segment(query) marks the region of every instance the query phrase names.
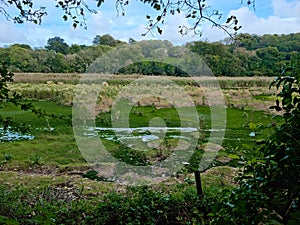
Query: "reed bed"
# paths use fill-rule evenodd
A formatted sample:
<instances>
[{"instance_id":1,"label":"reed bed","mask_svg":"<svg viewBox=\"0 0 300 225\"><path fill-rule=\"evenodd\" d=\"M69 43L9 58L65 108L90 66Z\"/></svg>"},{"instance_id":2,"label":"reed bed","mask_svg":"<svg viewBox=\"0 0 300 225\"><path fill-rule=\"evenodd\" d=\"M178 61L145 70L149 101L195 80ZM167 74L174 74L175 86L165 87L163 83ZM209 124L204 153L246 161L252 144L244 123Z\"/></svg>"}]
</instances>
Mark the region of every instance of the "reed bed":
<instances>
[{"instance_id":1,"label":"reed bed","mask_svg":"<svg viewBox=\"0 0 300 225\"><path fill-rule=\"evenodd\" d=\"M210 77L206 76L190 77L182 77L160 76L144 76L136 74L130 75L122 75L100 74L82 74L72 73L68 74L52 73L16 73L14 77L15 83L24 83L37 84L51 82L55 83L76 84L84 82L88 84L97 83L99 84L105 81L110 84L115 84L126 85L138 79L144 78L156 80L160 78L170 80L181 86L187 85L196 86L200 84L204 86L211 86L216 84L216 81L218 81L218 85L223 89L232 88L238 88L261 87L268 87L272 80L274 80L274 77Z\"/></svg>"},{"instance_id":2,"label":"reed bed","mask_svg":"<svg viewBox=\"0 0 300 225\"><path fill-rule=\"evenodd\" d=\"M191 98L195 105L209 105L204 94L209 88L210 96L217 95L220 87L223 93L226 106L244 108L250 107L265 110L272 105L274 99L270 98L270 101L261 101L254 96L264 95L271 96L275 94L276 90L268 88L273 78L267 77L220 77L216 78L208 77L178 77L127 75L91 74L16 74L14 83L9 84L10 93L17 93L28 99L53 101L61 105L72 106L74 95L83 95L76 98L87 100L86 95L93 93L98 96L97 103L97 112L108 111L117 98L125 98L142 106L154 106L158 108L169 107L175 103L170 100L180 100L185 93ZM187 102L182 101L182 106L186 106ZM134 100L138 97L138 101Z\"/></svg>"}]
</instances>

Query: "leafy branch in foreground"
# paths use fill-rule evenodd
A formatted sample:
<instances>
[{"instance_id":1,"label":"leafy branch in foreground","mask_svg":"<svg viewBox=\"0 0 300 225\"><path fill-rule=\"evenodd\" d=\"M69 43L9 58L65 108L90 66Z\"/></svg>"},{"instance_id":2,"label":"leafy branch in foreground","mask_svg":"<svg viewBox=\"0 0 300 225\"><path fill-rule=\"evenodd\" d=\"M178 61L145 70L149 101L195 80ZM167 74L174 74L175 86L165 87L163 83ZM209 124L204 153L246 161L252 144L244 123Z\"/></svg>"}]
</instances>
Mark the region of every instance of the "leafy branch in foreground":
<instances>
[{"instance_id":1,"label":"leafy branch in foreground","mask_svg":"<svg viewBox=\"0 0 300 225\"><path fill-rule=\"evenodd\" d=\"M300 146L300 69L298 64L298 68L291 68L287 69L282 73L283 77L278 77L271 83L270 87L274 86L281 91L277 95L276 105L270 108L280 111L284 111L283 116L284 120L283 124L275 128L274 133L266 140L259 140L251 155L246 156L245 165L238 178L240 186L236 190L225 192L221 202L217 202L213 214L216 224L251 224L290 224L300 224L300 153L299 155Z\"/></svg>"},{"instance_id":2,"label":"leafy branch in foreground","mask_svg":"<svg viewBox=\"0 0 300 225\"><path fill-rule=\"evenodd\" d=\"M222 13L216 9L212 9L206 2L206 0L148 0L140 0L141 3L150 5L151 7L159 12L156 18L151 18L149 15L145 15L148 20L148 26L146 27L146 31L143 36L156 29L160 35L163 31L161 27L164 23L167 15L173 15L183 13L186 19L188 19L191 25L183 25L179 27L179 33L183 35L192 32L196 35L201 34L200 25L203 22L209 22L212 26L220 29L232 37L230 30L237 31L242 27L238 25L238 19L233 15L228 18L225 24L219 21L222 17ZM32 0L27 0L23 1L19 0L0 0L0 11L7 19L11 19L16 23L22 23L26 21L32 22L36 24L41 24L42 18L48 14L46 7L42 6L39 8L35 8L35 3L38 1ZM90 3L84 0L55 0L55 6L63 11L64 14L62 18L66 21L70 19L73 23L73 27L75 28L79 25L87 28L86 23L86 13L97 13L97 11L91 7ZM128 0L115 0L115 7L118 15L125 16L125 7L131 2ZM13 16L6 10L10 6L14 6L20 14ZM106 0L94 0L96 7L100 7ZM255 6L255 0L247 0L245 4ZM240 4L244 4L243 0L241 0Z\"/></svg>"},{"instance_id":3,"label":"leafy branch in foreground","mask_svg":"<svg viewBox=\"0 0 300 225\"><path fill-rule=\"evenodd\" d=\"M45 7L35 8L34 9L33 1L31 0L22 0L24 1L16 0L10 0L4 1L6 0L0 0L0 4L4 5L0 7L0 13L2 13L8 20L12 20L16 23L24 23L24 21L27 21L32 22L36 24L41 24L42 20L43 17L47 15L46 9ZM17 10L19 13L19 15L13 16L5 9L9 6L14 6Z\"/></svg>"},{"instance_id":4,"label":"leafy branch in foreground","mask_svg":"<svg viewBox=\"0 0 300 225\"><path fill-rule=\"evenodd\" d=\"M7 82L11 82L13 81L12 76L13 78L13 73L12 73L8 71L6 66L5 65L1 66L1 61L0 64L0 101L2 104L2 106L7 98L8 100L9 94L9 90L7 86Z\"/></svg>"},{"instance_id":5,"label":"leafy branch in foreground","mask_svg":"<svg viewBox=\"0 0 300 225\"><path fill-rule=\"evenodd\" d=\"M198 1L191 0L187 0L183 1L179 0L171 1L173 0L165 1L150 1L144 0L143 2L149 4L160 13L157 17L153 19L148 15L146 17L148 20L148 24L147 31L142 35L145 35L150 32L154 29L157 29L158 33L162 34L162 29L159 27L164 24L167 15L184 14L185 18L189 20L190 25L181 25L178 30L181 35L186 35L191 32L195 35L202 35L200 24L206 22L210 23L214 27L216 27L222 30L230 36L233 37L230 30L237 31L242 27L238 25L238 20L236 16L232 16L228 18L225 24L220 23L219 21L222 17L222 13L218 10L215 9L211 10L209 5L206 4L206 0L196 0ZM251 2L246 3L251 5Z\"/></svg>"}]
</instances>

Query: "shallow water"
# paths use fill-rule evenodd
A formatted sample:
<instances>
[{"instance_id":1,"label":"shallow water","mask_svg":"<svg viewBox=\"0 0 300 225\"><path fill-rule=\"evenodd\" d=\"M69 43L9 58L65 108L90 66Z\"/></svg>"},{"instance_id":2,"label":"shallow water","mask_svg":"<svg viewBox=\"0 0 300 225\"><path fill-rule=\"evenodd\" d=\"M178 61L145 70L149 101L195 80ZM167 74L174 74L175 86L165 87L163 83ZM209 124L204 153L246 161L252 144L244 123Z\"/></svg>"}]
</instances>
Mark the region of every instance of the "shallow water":
<instances>
[{"instance_id":1,"label":"shallow water","mask_svg":"<svg viewBox=\"0 0 300 225\"><path fill-rule=\"evenodd\" d=\"M88 137L98 137L113 141L136 139L138 139L145 143L164 138L165 137L175 139L183 139L190 140L191 136L190 137L191 133L198 132L217 132L222 130L214 130L210 129L206 130L200 130L194 127L149 127L127 128L115 128L93 127L88 127L84 135Z\"/></svg>"},{"instance_id":2,"label":"shallow water","mask_svg":"<svg viewBox=\"0 0 300 225\"><path fill-rule=\"evenodd\" d=\"M8 130L4 130L3 128L0 128L0 142L9 142L14 141L27 140L31 140L35 137L29 134L23 134L16 132Z\"/></svg>"}]
</instances>

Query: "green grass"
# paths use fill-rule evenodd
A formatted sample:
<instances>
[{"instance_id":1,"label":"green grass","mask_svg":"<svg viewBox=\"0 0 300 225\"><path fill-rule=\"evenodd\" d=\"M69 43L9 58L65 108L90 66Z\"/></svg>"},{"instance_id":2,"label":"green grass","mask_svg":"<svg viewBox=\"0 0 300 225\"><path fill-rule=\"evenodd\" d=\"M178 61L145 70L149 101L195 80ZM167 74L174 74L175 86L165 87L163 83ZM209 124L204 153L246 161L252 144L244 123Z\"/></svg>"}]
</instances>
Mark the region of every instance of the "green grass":
<instances>
[{"instance_id":1,"label":"green grass","mask_svg":"<svg viewBox=\"0 0 300 225\"><path fill-rule=\"evenodd\" d=\"M1 117L10 116L18 123L26 123L31 125L30 133L36 136L34 140L27 141L5 142L0 144L0 223L15 224L109 224L124 222L136 224L140 221L146 221L150 224L157 222L164 223L171 220L180 223L201 223L210 210L211 197L214 201L223 189L230 189L236 186L234 179L237 172L238 159L231 160L227 164L216 160L211 168L201 175L205 196L203 201L198 201L195 186L195 180L192 173L183 170L178 174L150 187L128 187L122 186L117 183L91 180L80 176L85 172L91 170L78 150L70 123L63 120L39 118L29 112L24 112L9 104L7 108L0 109ZM223 143L224 150L220 151L217 159L231 157L245 154L244 149L251 149L255 144L257 139L262 139L270 134L270 127L273 121L271 116L261 111L250 111L233 108L228 108L226 133ZM135 106L131 111L129 118L130 127L148 126L157 117L161 118L167 126L180 126L178 112L174 109L157 109ZM134 161L133 165L144 165L146 157L154 152L139 153L116 142L102 139L103 142L115 157L127 162ZM33 102L36 106L55 114L67 115L71 113L71 107L64 107L51 102ZM206 129L210 128L210 109L206 107L196 107L203 123L202 128ZM102 113L97 119L97 125L107 127L111 126L110 113ZM199 142L200 147L208 140L209 132L205 132L204 139ZM201 149L197 149L195 159L203 153ZM249 132L256 132L256 137L250 137ZM55 129L51 131L47 130L48 124Z\"/></svg>"},{"instance_id":2,"label":"green grass","mask_svg":"<svg viewBox=\"0 0 300 225\"><path fill-rule=\"evenodd\" d=\"M67 121L56 119L46 118L39 118L30 112L21 111L12 104L8 104L8 107L0 109L1 117L11 117L17 123L29 124L31 127L30 134L36 136L34 140L1 143L0 156L2 162L2 166L6 168L11 168L15 167L26 168L35 164L40 165L62 166L72 164L84 164L85 161L77 147L71 126ZM227 120L226 131L222 146L227 154L234 154L243 155L242 148L251 148L257 139L262 139L268 136L273 121L270 115L260 111L250 111L233 108L227 108ZM160 118L159 125L165 125L169 127L181 127L178 112L173 108L152 109L154 107L146 107L134 106L131 110L129 121L130 127L146 127L155 119ZM114 156L127 162L135 163L138 165L144 164L147 159L147 152L137 152L119 143L103 140L104 143ZM71 107L60 106L52 102L40 101L33 103L39 108L57 115L61 114L66 116L71 114ZM204 129L209 129L211 121L210 114L210 110L208 107L198 106L197 111L202 121ZM111 126L110 113L103 113L98 116L97 125L107 127ZM208 141L210 132L205 130L203 139L198 143L201 145ZM12 155L11 160L5 160L5 155ZM256 132L255 138L249 136L250 132ZM148 154L152 156L156 154L150 151ZM55 130L49 131L48 126ZM189 120L188 114L184 119ZM188 123L194 121L184 121Z\"/></svg>"},{"instance_id":3,"label":"green grass","mask_svg":"<svg viewBox=\"0 0 300 225\"><path fill-rule=\"evenodd\" d=\"M211 210L212 202L222 198L222 190L236 187L235 177L240 166L240 156L251 153L259 141L268 137L272 131L272 125L281 122L263 111L251 110L247 107L241 107L235 102L230 102L239 108L227 108L227 124L222 147L209 169L201 174L202 182L205 195L203 200L199 201L196 192L194 174L190 173L193 167L186 167L174 176L168 178L160 183L145 187L127 187L114 182L96 181L81 176L92 169L86 162L77 147L70 120L64 120L48 118L40 118L30 112L22 111L10 103L4 108L0 108L0 117L11 117L15 123L22 126L26 124L31 126L27 133L34 135L35 140L8 142L0 143L0 224L112 224L125 223L137 224L141 221L146 221L150 224L165 224L170 221L180 224L202 224L210 219L207 216ZM136 105L130 109L129 120L129 127L165 126L172 127L180 127L179 114L174 108L157 108L151 105L143 107ZM150 165L154 162L146 161L151 159L168 157L171 152L167 150L179 142L175 139L169 139L160 146L160 151L155 148L149 151L137 151L125 146L121 142L111 141L102 138L101 140L114 157L133 165ZM196 109L200 117L202 131L195 152L190 162L197 164L209 139L211 118L209 107L198 105ZM72 107L63 106L47 101L32 101L34 105L51 114L67 116L72 114ZM252 86L266 86L267 80L257 83L253 80L225 79L220 78L220 85L224 88L236 88ZM111 127L110 113L101 113L97 118L97 126ZM123 77L115 76L109 84L123 85L136 78ZM187 85L192 85L190 78L174 79L176 83L182 86ZM260 102L272 100L269 94L255 96L254 101ZM64 77L62 81L58 74L54 80L73 84L72 77ZM195 123L187 113L184 119L186 123ZM50 75L41 79L43 83L50 79ZM243 102L243 91L237 97ZM178 133L168 132L167 137ZM248 136L251 132L255 132L255 137ZM28 80L33 83L40 83L33 80Z\"/></svg>"},{"instance_id":4,"label":"green grass","mask_svg":"<svg viewBox=\"0 0 300 225\"><path fill-rule=\"evenodd\" d=\"M260 94L261 95L257 95L253 96L254 99L264 101L275 101L276 97L277 96L272 95Z\"/></svg>"},{"instance_id":5,"label":"green grass","mask_svg":"<svg viewBox=\"0 0 300 225\"><path fill-rule=\"evenodd\" d=\"M204 192L208 197L204 197L203 201L199 201L195 188L195 179L191 176L170 178L164 183L158 185L134 187L117 186L117 184L104 182L100 182L76 177L59 177L48 175L38 176L30 174L22 174L14 172L1 172L0 175L0 224L122 224L139 224L142 220L144 224L167 224L171 221L183 224L189 224L193 221L199 223L205 216L210 206L210 195L218 195L217 190L211 191L217 187L219 191L226 187L232 187L236 185L228 181L228 177L233 177L235 173L234 169L226 167L219 167L207 172L202 175L202 179L204 187Z\"/></svg>"},{"instance_id":6,"label":"green grass","mask_svg":"<svg viewBox=\"0 0 300 225\"><path fill-rule=\"evenodd\" d=\"M50 125L56 128L56 133L62 132L66 132L71 131L70 126L70 121L65 121L58 119L51 119L51 116L45 117L39 117L30 111L24 111L19 109L21 108L16 106L11 103L7 103L5 107L0 109L1 117L11 117L14 122L20 124L29 124L32 129L32 133L37 134L42 132L44 128L48 129ZM30 102L23 102L26 103L32 103L36 108L40 109L44 112L47 112L48 114L61 115L66 116L71 115L72 111L72 107L68 107L60 106L53 102L43 101L34 101Z\"/></svg>"},{"instance_id":7,"label":"green grass","mask_svg":"<svg viewBox=\"0 0 300 225\"><path fill-rule=\"evenodd\" d=\"M0 109L1 115L3 117L11 117L16 124L23 124L30 125L30 128L27 132L34 136L35 136L34 140L30 140L0 143L1 146L0 151L0 160L2 157L4 162L4 154L10 154L14 156L2 165L6 167L14 167L27 168L33 165L50 165L52 166L76 163L83 163L85 162L79 151L74 139L70 122L65 120L48 118L41 118L28 111L23 111L11 104L8 104L7 107ZM58 115L62 115L66 116L71 114L71 107L63 107L51 102L45 102L42 101L38 102L32 102L35 106L45 111ZM54 128L53 130L49 130L49 128Z\"/></svg>"}]
</instances>

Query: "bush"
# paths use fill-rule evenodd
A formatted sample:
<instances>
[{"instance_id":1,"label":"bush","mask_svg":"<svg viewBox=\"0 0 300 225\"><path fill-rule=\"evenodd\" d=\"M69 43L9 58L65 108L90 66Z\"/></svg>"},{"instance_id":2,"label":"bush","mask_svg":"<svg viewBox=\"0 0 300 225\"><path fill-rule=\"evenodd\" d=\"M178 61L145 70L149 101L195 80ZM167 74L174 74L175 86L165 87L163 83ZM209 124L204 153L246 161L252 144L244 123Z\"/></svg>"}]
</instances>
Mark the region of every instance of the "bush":
<instances>
[{"instance_id":1,"label":"bush","mask_svg":"<svg viewBox=\"0 0 300 225\"><path fill-rule=\"evenodd\" d=\"M245 159L245 166L238 179L240 187L232 191L225 191L223 196L212 205L212 211L211 215L213 224L257 224L261 223L274 224L300 224L300 143L300 76L299 69L286 70L287 76L277 78L270 86L276 86L278 90L281 86L281 90L277 96L276 105L270 108L283 112L284 123L275 129L275 133L266 141L260 141L260 146L253 150L253 154Z\"/></svg>"}]
</instances>

